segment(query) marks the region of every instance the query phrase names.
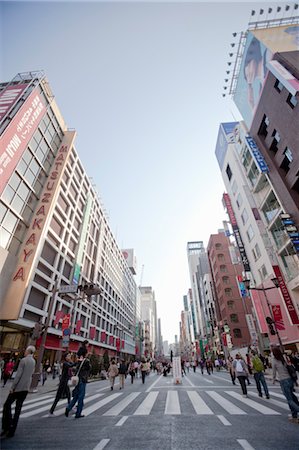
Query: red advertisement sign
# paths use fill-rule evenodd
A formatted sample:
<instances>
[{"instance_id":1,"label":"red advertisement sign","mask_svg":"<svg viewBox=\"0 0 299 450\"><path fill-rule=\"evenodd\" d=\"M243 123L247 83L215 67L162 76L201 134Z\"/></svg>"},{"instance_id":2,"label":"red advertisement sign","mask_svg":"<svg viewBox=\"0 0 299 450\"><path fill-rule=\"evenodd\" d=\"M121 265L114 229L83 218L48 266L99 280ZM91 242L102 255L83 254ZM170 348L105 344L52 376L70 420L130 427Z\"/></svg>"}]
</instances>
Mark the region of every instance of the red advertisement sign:
<instances>
[{"instance_id":1,"label":"red advertisement sign","mask_svg":"<svg viewBox=\"0 0 299 450\"><path fill-rule=\"evenodd\" d=\"M28 85L29 84L20 84L16 85L11 85L6 87L0 94L0 122L3 118L13 105L20 97L21 96Z\"/></svg>"},{"instance_id":2,"label":"red advertisement sign","mask_svg":"<svg viewBox=\"0 0 299 450\"><path fill-rule=\"evenodd\" d=\"M279 266L273 266L274 273L278 280L280 289L282 295L288 312L292 323L295 325L299 324L299 318L296 310L289 292L285 283L281 272Z\"/></svg>"},{"instance_id":3,"label":"red advertisement sign","mask_svg":"<svg viewBox=\"0 0 299 450\"><path fill-rule=\"evenodd\" d=\"M64 312L61 310L60 310L56 312L54 323L54 326L56 326L63 317L64 316Z\"/></svg>"},{"instance_id":4,"label":"red advertisement sign","mask_svg":"<svg viewBox=\"0 0 299 450\"><path fill-rule=\"evenodd\" d=\"M94 339L95 337L96 332L96 328L93 326L91 326L89 330L89 333L90 339Z\"/></svg>"},{"instance_id":5,"label":"red advertisement sign","mask_svg":"<svg viewBox=\"0 0 299 450\"><path fill-rule=\"evenodd\" d=\"M82 320L78 320L76 324L75 333L79 334L81 330L82 324Z\"/></svg>"},{"instance_id":6,"label":"red advertisement sign","mask_svg":"<svg viewBox=\"0 0 299 450\"><path fill-rule=\"evenodd\" d=\"M260 291L250 290L252 300L255 310L257 319L261 334L262 333L268 333L268 326L265 317L270 314L264 311L269 311L266 302L266 300L263 293L260 294ZM262 299L260 295L264 297ZM264 301L264 305L263 307L263 303Z\"/></svg>"},{"instance_id":7,"label":"red advertisement sign","mask_svg":"<svg viewBox=\"0 0 299 450\"><path fill-rule=\"evenodd\" d=\"M279 330L285 330L281 309L280 305L271 305L274 319L276 327Z\"/></svg>"},{"instance_id":8,"label":"red advertisement sign","mask_svg":"<svg viewBox=\"0 0 299 450\"><path fill-rule=\"evenodd\" d=\"M101 342L106 342L106 333L107 332L103 331L101 333Z\"/></svg>"},{"instance_id":9,"label":"red advertisement sign","mask_svg":"<svg viewBox=\"0 0 299 450\"><path fill-rule=\"evenodd\" d=\"M70 314L66 314L63 318L62 323L62 331L68 328L69 328L70 324Z\"/></svg>"},{"instance_id":10,"label":"red advertisement sign","mask_svg":"<svg viewBox=\"0 0 299 450\"><path fill-rule=\"evenodd\" d=\"M227 336L225 332L221 334L222 338L222 340L223 346L227 346Z\"/></svg>"},{"instance_id":11,"label":"red advertisement sign","mask_svg":"<svg viewBox=\"0 0 299 450\"><path fill-rule=\"evenodd\" d=\"M9 127L8 127L0 138L0 194L2 193L8 181L27 146L28 143L37 128L39 123L46 111L46 106L37 88L34 89L13 119Z\"/></svg>"},{"instance_id":12,"label":"red advertisement sign","mask_svg":"<svg viewBox=\"0 0 299 450\"><path fill-rule=\"evenodd\" d=\"M109 338L109 345L115 346L114 345L114 336L110 335Z\"/></svg>"},{"instance_id":13,"label":"red advertisement sign","mask_svg":"<svg viewBox=\"0 0 299 450\"><path fill-rule=\"evenodd\" d=\"M120 338L116 338L116 350L119 351L120 351Z\"/></svg>"},{"instance_id":14,"label":"red advertisement sign","mask_svg":"<svg viewBox=\"0 0 299 450\"><path fill-rule=\"evenodd\" d=\"M121 342L121 347L123 350L125 346L125 342L123 339Z\"/></svg>"},{"instance_id":15,"label":"red advertisement sign","mask_svg":"<svg viewBox=\"0 0 299 450\"><path fill-rule=\"evenodd\" d=\"M238 226L236 219L231 202L229 195L230 194L224 193L223 196L223 200L226 206L228 215L231 223L232 227L237 226Z\"/></svg>"}]
</instances>

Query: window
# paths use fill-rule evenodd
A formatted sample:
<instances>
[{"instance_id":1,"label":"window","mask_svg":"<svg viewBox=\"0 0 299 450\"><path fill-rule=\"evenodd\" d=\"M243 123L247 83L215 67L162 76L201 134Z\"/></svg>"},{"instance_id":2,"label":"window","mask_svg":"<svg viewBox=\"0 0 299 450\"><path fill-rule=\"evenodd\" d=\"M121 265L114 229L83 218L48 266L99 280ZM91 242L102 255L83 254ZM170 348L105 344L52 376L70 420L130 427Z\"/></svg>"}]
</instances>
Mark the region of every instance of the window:
<instances>
[{"instance_id":1,"label":"window","mask_svg":"<svg viewBox=\"0 0 299 450\"><path fill-rule=\"evenodd\" d=\"M219 254L217 257L219 261L223 261L221 262L225 261L225 258L223 254Z\"/></svg>"},{"instance_id":2,"label":"window","mask_svg":"<svg viewBox=\"0 0 299 450\"><path fill-rule=\"evenodd\" d=\"M293 155L291 150L287 147L286 147L283 153L284 157L284 158L280 166L286 173L289 171L290 167L290 165L293 161Z\"/></svg>"},{"instance_id":3,"label":"window","mask_svg":"<svg viewBox=\"0 0 299 450\"><path fill-rule=\"evenodd\" d=\"M233 328L233 334L234 338L242 338L242 334L240 329L239 328L235 328L234 330Z\"/></svg>"},{"instance_id":4,"label":"window","mask_svg":"<svg viewBox=\"0 0 299 450\"><path fill-rule=\"evenodd\" d=\"M226 272L227 270L226 266L224 265L220 265L220 271L222 272Z\"/></svg>"},{"instance_id":5,"label":"window","mask_svg":"<svg viewBox=\"0 0 299 450\"><path fill-rule=\"evenodd\" d=\"M249 242L253 239L254 235L254 232L252 226L250 225L247 230L246 232Z\"/></svg>"},{"instance_id":6,"label":"window","mask_svg":"<svg viewBox=\"0 0 299 450\"><path fill-rule=\"evenodd\" d=\"M220 243L216 243L215 248L216 246L217 251L218 250L222 248L222 244Z\"/></svg>"},{"instance_id":7,"label":"window","mask_svg":"<svg viewBox=\"0 0 299 450\"><path fill-rule=\"evenodd\" d=\"M268 274L267 275L267 271L265 265L264 265L259 269L259 274L262 282L265 278L266 278Z\"/></svg>"},{"instance_id":8,"label":"window","mask_svg":"<svg viewBox=\"0 0 299 450\"><path fill-rule=\"evenodd\" d=\"M266 200L262 208L262 211L265 217L267 222L270 223L278 213L280 209L280 205L273 191L271 191Z\"/></svg>"},{"instance_id":9,"label":"window","mask_svg":"<svg viewBox=\"0 0 299 450\"><path fill-rule=\"evenodd\" d=\"M264 138L266 138L268 134L268 127L270 123L269 118L265 115L264 115L259 129L258 131L258 135Z\"/></svg>"},{"instance_id":10,"label":"window","mask_svg":"<svg viewBox=\"0 0 299 450\"><path fill-rule=\"evenodd\" d=\"M277 78L274 85L274 87L279 93L281 92L283 88L283 85Z\"/></svg>"},{"instance_id":11,"label":"window","mask_svg":"<svg viewBox=\"0 0 299 450\"><path fill-rule=\"evenodd\" d=\"M225 277L222 277L223 284L229 284L229 277L227 276L223 276Z\"/></svg>"},{"instance_id":12,"label":"window","mask_svg":"<svg viewBox=\"0 0 299 450\"><path fill-rule=\"evenodd\" d=\"M237 191L238 187L236 181L234 180L232 185L232 189L233 195L235 195Z\"/></svg>"},{"instance_id":13,"label":"window","mask_svg":"<svg viewBox=\"0 0 299 450\"><path fill-rule=\"evenodd\" d=\"M244 209L241 215L241 219L244 226L245 225L248 219L248 214L246 210L247 209Z\"/></svg>"},{"instance_id":14,"label":"window","mask_svg":"<svg viewBox=\"0 0 299 450\"><path fill-rule=\"evenodd\" d=\"M242 197L240 193L239 193L236 200L236 203L239 209L240 209L240 207L242 204Z\"/></svg>"},{"instance_id":15,"label":"window","mask_svg":"<svg viewBox=\"0 0 299 450\"><path fill-rule=\"evenodd\" d=\"M31 290L28 300L28 304L42 310L43 308L46 295L46 294L40 291L34 287L32 287Z\"/></svg>"},{"instance_id":16,"label":"window","mask_svg":"<svg viewBox=\"0 0 299 450\"><path fill-rule=\"evenodd\" d=\"M232 172L230 168L229 163L226 168L226 173L230 182L231 179L232 177Z\"/></svg>"},{"instance_id":17,"label":"window","mask_svg":"<svg viewBox=\"0 0 299 450\"><path fill-rule=\"evenodd\" d=\"M297 100L296 96L294 96L291 94L289 94L286 101L291 108L294 109L297 104L298 101Z\"/></svg>"},{"instance_id":18,"label":"window","mask_svg":"<svg viewBox=\"0 0 299 450\"><path fill-rule=\"evenodd\" d=\"M255 163L253 163L250 169L248 174L248 178L250 182L252 187L254 187L255 186L260 173Z\"/></svg>"},{"instance_id":19,"label":"window","mask_svg":"<svg viewBox=\"0 0 299 450\"><path fill-rule=\"evenodd\" d=\"M232 289L230 288L225 288L225 295L228 297L232 297Z\"/></svg>"},{"instance_id":20,"label":"window","mask_svg":"<svg viewBox=\"0 0 299 450\"><path fill-rule=\"evenodd\" d=\"M237 323L239 321L238 319L238 315L234 313L230 315L230 318L231 322Z\"/></svg>"},{"instance_id":21,"label":"window","mask_svg":"<svg viewBox=\"0 0 299 450\"><path fill-rule=\"evenodd\" d=\"M275 153L277 152L278 148L278 143L279 143L281 138L279 132L275 129L274 128L272 135L273 139L271 145L269 149Z\"/></svg>"},{"instance_id":22,"label":"window","mask_svg":"<svg viewBox=\"0 0 299 450\"><path fill-rule=\"evenodd\" d=\"M255 261L260 258L261 254L258 244L256 244L252 250L252 251Z\"/></svg>"},{"instance_id":23,"label":"window","mask_svg":"<svg viewBox=\"0 0 299 450\"><path fill-rule=\"evenodd\" d=\"M234 308L234 303L236 303L232 300L230 300L227 302L227 306L229 310L233 310Z\"/></svg>"}]
</instances>

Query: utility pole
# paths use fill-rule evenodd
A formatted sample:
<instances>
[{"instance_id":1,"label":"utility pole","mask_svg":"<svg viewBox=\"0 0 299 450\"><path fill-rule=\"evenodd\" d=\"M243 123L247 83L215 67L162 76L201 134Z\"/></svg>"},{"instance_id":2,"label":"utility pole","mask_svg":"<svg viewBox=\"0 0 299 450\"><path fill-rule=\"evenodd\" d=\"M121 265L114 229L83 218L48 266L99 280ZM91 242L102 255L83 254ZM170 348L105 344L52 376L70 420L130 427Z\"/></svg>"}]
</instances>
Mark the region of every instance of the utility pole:
<instances>
[{"instance_id":1,"label":"utility pole","mask_svg":"<svg viewBox=\"0 0 299 450\"><path fill-rule=\"evenodd\" d=\"M40 379L40 374L41 376L40 370L44 354L47 335L48 330L53 313L53 308L55 301L57 292L59 291L58 284L58 279L57 277L54 286L52 290L52 294L49 306L48 313L46 320L41 342L38 352L38 356L36 365L35 372L32 376L32 382L30 388L30 392L37 392L37 386Z\"/></svg>"}]
</instances>

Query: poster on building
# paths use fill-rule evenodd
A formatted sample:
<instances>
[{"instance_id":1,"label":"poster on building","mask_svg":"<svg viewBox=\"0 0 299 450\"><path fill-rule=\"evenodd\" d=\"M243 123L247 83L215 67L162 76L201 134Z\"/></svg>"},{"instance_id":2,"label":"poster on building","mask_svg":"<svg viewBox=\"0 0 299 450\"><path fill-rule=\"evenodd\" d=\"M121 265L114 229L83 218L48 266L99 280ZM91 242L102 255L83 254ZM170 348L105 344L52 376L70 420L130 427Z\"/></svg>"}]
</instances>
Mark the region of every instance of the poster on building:
<instances>
[{"instance_id":1,"label":"poster on building","mask_svg":"<svg viewBox=\"0 0 299 450\"><path fill-rule=\"evenodd\" d=\"M173 381L175 385L180 384L182 383L182 379L181 362L181 358L179 357L173 357L172 363Z\"/></svg>"},{"instance_id":2,"label":"poster on building","mask_svg":"<svg viewBox=\"0 0 299 450\"><path fill-rule=\"evenodd\" d=\"M258 342L258 338L252 314L246 314L246 320L247 324L251 339L251 342L253 346L257 346Z\"/></svg>"},{"instance_id":3,"label":"poster on building","mask_svg":"<svg viewBox=\"0 0 299 450\"><path fill-rule=\"evenodd\" d=\"M277 330L285 330L285 327L283 319L282 314L281 308L279 304L274 304L276 305L271 305L273 314L273 316Z\"/></svg>"}]
</instances>

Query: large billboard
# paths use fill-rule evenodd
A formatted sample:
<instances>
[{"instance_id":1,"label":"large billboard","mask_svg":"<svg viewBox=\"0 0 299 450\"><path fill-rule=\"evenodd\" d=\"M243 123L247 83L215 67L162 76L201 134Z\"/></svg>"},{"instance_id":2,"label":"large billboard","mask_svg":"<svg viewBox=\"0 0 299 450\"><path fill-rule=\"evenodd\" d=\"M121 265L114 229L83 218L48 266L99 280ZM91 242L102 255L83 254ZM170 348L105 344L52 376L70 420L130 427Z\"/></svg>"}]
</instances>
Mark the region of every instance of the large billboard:
<instances>
[{"instance_id":1,"label":"large billboard","mask_svg":"<svg viewBox=\"0 0 299 450\"><path fill-rule=\"evenodd\" d=\"M16 101L18 100L28 86L28 84L15 84L11 85L8 85L4 90L0 92L0 122L8 112Z\"/></svg>"},{"instance_id":2,"label":"large billboard","mask_svg":"<svg viewBox=\"0 0 299 450\"><path fill-rule=\"evenodd\" d=\"M235 139L235 135L234 131L239 122L229 122L227 123L221 123L219 129L216 146L215 153L220 168L222 171L224 161L228 146L230 143L234 143Z\"/></svg>"},{"instance_id":3,"label":"large billboard","mask_svg":"<svg viewBox=\"0 0 299 450\"><path fill-rule=\"evenodd\" d=\"M288 26L276 27L256 30L248 32L234 96L234 101L238 108L248 128L250 128L257 105L259 101L265 79L268 71L267 64L273 57L275 52L294 51L298 50L299 40L298 32L299 26L289 25Z\"/></svg>"},{"instance_id":4,"label":"large billboard","mask_svg":"<svg viewBox=\"0 0 299 450\"><path fill-rule=\"evenodd\" d=\"M3 191L9 179L23 154L27 146L29 141L33 135L46 111L46 106L44 101L39 92L39 88L37 86L28 97L0 138L0 196Z\"/></svg>"}]
</instances>

